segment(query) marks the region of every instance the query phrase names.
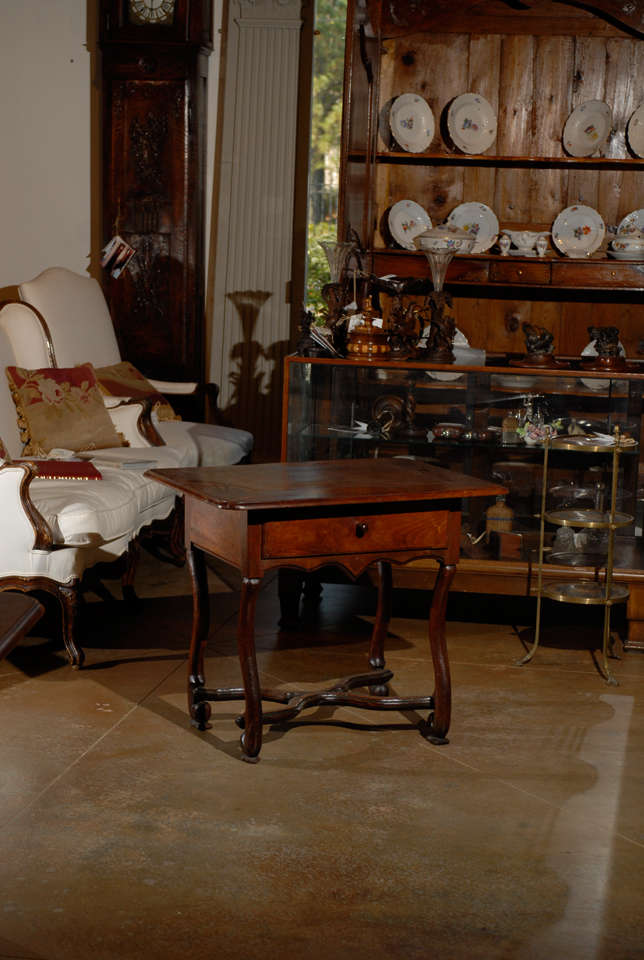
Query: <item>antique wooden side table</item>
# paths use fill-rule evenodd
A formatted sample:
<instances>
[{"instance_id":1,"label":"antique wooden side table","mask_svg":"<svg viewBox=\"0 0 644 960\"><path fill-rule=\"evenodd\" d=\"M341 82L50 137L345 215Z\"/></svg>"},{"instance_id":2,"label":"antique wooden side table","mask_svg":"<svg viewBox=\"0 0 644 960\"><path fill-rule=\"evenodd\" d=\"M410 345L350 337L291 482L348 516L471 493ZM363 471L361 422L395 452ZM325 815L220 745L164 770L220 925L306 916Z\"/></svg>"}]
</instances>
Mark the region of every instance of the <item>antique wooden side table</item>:
<instances>
[{"instance_id":1,"label":"antique wooden side table","mask_svg":"<svg viewBox=\"0 0 644 960\"><path fill-rule=\"evenodd\" d=\"M504 494L501 486L415 461L390 459L285 463L149 470L146 475L177 490L185 498L185 539L193 586L193 624L189 658L188 701L192 722L204 730L211 713L210 701L245 700L245 715L239 719L243 760L257 761L262 744L262 724L287 721L306 707L323 704L346 705L375 710L429 709L431 713L421 726L422 735L436 743L446 743L451 707L450 673L445 638L445 614L448 590L458 562L462 499ZM355 578L374 562L379 567L380 585L376 618L370 644L369 663L373 671L345 679L326 690L314 692L268 690L260 688L254 639L254 619L257 594L263 575L271 569L286 567L310 571L333 563ZM406 698L382 695L393 674L384 668L384 641L390 614L391 562L403 564L420 557L435 558L440 568L430 609L429 639L434 672L434 695ZM204 674L204 653L209 627L206 552L238 568L242 581L237 637L243 688L206 688ZM285 704L285 709L263 713L262 700ZM351 693L357 687L369 687L368 694Z\"/></svg>"}]
</instances>

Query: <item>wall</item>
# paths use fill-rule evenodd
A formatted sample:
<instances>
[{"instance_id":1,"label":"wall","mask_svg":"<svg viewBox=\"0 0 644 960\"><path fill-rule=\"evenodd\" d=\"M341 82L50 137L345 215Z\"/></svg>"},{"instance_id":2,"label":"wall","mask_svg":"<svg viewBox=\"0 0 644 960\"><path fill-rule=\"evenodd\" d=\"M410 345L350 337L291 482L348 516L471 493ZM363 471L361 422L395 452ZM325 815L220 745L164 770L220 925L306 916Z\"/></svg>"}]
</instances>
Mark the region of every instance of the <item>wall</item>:
<instances>
[{"instance_id":1,"label":"wall","mask_svg":"<svg viewBox=\"0 0 644 960\"><path fill-rule=\"evenodd\" d=\"M1 181L0 288L30 278L49 265L61 265L82 272L87 269L90 252L90 57L86 44L86 0L5 0L0 6L0 88L4 92L0 104L0 127L2 142Z\"/></svg>"},{"instance_id":2,"label":"wall","mask_svg":"<svg viewBox=\"0 0 644 960\"><path fill-rule=\"evenodd\" d=\"M92 52L95 48L98 0L1 0L0 7L0 134L2 144L0 190L0 290L33 277L48 266L61 265L81 273L96 273L100 243L98 215L99 172L98 167L98 96L91 79L97 66ZM214 49L209 61L209 121L206 243L207 247L216 128L222 0L215 0Z\"/></svg>"}]
</instances>

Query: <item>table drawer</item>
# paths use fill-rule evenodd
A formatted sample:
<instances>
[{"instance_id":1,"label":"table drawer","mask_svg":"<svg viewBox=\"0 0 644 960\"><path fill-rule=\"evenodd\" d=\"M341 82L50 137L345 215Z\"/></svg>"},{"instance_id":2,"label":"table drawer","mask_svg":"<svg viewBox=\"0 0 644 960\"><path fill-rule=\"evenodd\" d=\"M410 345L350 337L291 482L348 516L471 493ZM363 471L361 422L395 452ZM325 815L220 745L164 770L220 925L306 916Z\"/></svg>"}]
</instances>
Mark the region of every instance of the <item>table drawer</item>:
<instances>
[{"instance_id":1,"label":"table drawer","mask_svg":"<svg viewBox=\"0 0 644 960\"><path fill-rule=\"evenodd\" d=\"M262 553L264 558L295 558L301 556L325 556L386 552L445 547L447 543L447 527L448 511L440 511L367 515L357 514L350 516L290 520L264 523L263 528L263 546Z\"/></svg>"}]
</instances>

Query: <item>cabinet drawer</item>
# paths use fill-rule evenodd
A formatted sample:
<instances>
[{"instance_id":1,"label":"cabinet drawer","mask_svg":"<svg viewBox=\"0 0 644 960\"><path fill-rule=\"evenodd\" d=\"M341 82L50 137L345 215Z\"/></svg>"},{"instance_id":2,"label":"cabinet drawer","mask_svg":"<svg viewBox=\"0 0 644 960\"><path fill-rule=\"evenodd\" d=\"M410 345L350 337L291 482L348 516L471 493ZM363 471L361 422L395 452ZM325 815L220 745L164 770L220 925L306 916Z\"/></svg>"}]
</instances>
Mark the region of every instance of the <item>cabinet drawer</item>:
<instances>
[{"instance_id":1,"label":"cabinet drawer","mask_svg":"<svg viewBox=\"0 0 644 960\"><path fill-rule=\"evenodd\" d=\"M632 263L621 261L596 262L568 261L553 264L553 284L563 286L592 287L644 287L644 263Z\"/></svg>"},{"instance_id":2,"label":"cabinet drawer","mask_svg":"<svg viewBox=\"0 0 644 960\"><path fill-rule=\"evenodd\" d=\"M514 283L549 284L550 280L550 265L546 262L530 263L505 260L501 262L492 262L490 268L490 282Z\"/></svg>"},{"instance_id":3,"label":"cabinet drawer","mask_svg":"<svg viewBox=\"0 0 644 960\"><path fill-rule=\"evenodd\" d=\"M445 547L447 543L447 525L448 511L437 510L428 512L394 513L387 515L360 515L326 518L303 519L268 522L263 525L263 546L262 553L264 558L294 558L300 556L325 556L369 553L382 551L386 552Z\"/></svg>"},{"instance_id":4,"label":"cabinet drawer","mask_svg":"<svg viewBox=\"0 0 644 960\"><path fill-rule=\"evenodd\" d=\"M474 283L487 282L489 275L489 264L487 260L481 259L482 260L469 259L463 255L453 259L448 268L447 279L451 282Z\"/></svg>"}]
</instances>

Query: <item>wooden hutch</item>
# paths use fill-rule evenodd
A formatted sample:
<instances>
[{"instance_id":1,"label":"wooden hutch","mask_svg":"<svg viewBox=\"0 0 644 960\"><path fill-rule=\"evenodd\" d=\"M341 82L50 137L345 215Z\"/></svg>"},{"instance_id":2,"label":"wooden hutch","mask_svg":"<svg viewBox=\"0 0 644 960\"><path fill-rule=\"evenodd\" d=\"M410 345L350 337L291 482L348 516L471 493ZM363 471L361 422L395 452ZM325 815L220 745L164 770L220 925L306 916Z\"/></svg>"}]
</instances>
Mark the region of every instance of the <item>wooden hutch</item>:
<instances>
[{"instance_id":1,"label":"wooden hutch","mask_svg":"<svg viewBox=\"0 0 644 960\"><path fill-rule=\"evenodd\" d=\"M549 231L561 210L578 203L594 208L608 227L600 249L582 260L563 256L550 240L545 256L503 256L495 245L484 253L456 256L448 268L446 288L451 294L456 325L473 347L487 350L487 367L467 372L453 390L415 362L380 363L370 376L351 360L291 358L286 367L283 445L284 459L337 456L338 439L324 439L330 424L349 419L380 377L382 388L393 391L411 381L420 386L419 411L440 413L432 398L442 389L447 412L458 394L498 391L509 355L525 355L525 321L552 332L556 355L579 359L592 326L617 326L628 360L644 360L644 261L609 258L610 229L643 206L644 161L629 145L627 123L644 99L644 2L579 2L572 0L385 0L348 0L338 239L359 238L363 270L371 275L430 278L425 255L396 245L387 228L388 211L398 200L413 200L424 208L434 225L443 223L458 204L474 200L494 210L501 229ZM606 379L604 390L588 389L578 375L545 384L545 392L577 415L602 407L611 417L623 401L626 416L635 417L637 440L641 432L643 371L620 383ZM497 116L495 142L480 156L461 152L450 143L445 117L451 101L469 91L484 96ZM530 560L487 557L462 560L454 589L518 595L531 593ZM428 103L435 119L435 136L427 149L419 154L399 149L388 126L391 103L403 93L417 93ZM587 100L605 101L612 110L612 129L605 143L590 156L574 157L565 151L561 133L572 111ZM631 529L631 555L618 576L629 583L629 645L644 650L644 566L641 562L641 529ZM431 568L420 561L397 572L400 582L421 587L431 585ZM636 456L627 494L634 507L639 497ZM341 456L387 455L379 444L380 454L352 440L353 449ZM464 463L490 464L489 450L481 459L471 446ZM338 396L349 393L352 376L357 388L348 413ZM411 452L435 457L439 445L427 443ZM528 384L540 389L539 371L523 369ZM538 467L538 456L524 448L523 458Z\"/></svg>"},{"instance_id":2,"label":"wooden hutch","mask_svg":"<svg viewBox=\"0 0 644 960\"><path fill-rule=\"evenodd\" d=\"M631 152L626 135L628 120L644 98L644 3L606 1L581 4L564 0L529 0L519 3L500 0L432 0L349 0L340 186L339 238L355 230L365 252L365 269L377 275L430 276L424 254L398 248L386 235L387 210L400 199L413 199L427 211L434 225L443 222L457 205L471 200L486 204L495 212L501 228L550 231L556 216L576 202L597 209L607 227L616 226L628 214L644 206L643 182L644 160ZM588 342L588 325L617 325L628 358L644 357L644 262L612 260L605 253L609 232L601 249L586 261L562 257L551 244L545 258L502 257L494 252L454 258L446 279L454 299L455 322L473 346L500 353L525 351L522 322L537 323L553 332L556 354L577 356ZM482 155L470 155L446 146L445 110L454 98L470 90L483 95L497 113L497 141ZM437 124L431 148L421 154L401 151L391 144L387 114L393 99L406 91L420 94L430 106ZM592 157L569 157L562 145L562 130L571 111L586 100L603 100L612 108L612 131L606 143Z\"/></svg>"}]
</instances>

